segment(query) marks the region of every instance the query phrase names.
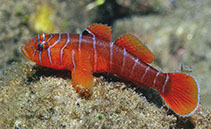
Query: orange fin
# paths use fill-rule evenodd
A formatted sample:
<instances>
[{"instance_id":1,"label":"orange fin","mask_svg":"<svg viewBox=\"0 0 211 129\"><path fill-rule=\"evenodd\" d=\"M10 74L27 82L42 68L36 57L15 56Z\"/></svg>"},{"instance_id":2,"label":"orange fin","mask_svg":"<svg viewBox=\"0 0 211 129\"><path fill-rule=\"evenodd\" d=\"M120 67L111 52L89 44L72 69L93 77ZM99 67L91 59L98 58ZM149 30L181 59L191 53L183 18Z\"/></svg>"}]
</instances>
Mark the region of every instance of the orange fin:
<instances>
[{"instance_id":1,"label":"orange fin","mask_svg":"<svg viewBox=\"0 0 211 129\"><path fill-rule=\"evenodd\" d=\"M200 93L199 95L200 89L199 84L198 84L196 79L195 78L184 73L168 73L169 79L170 79L170 83L166 86L167 91L165 93L161 92L160 91L161 95L171 109L177 114L183 117L188 117L194 113L197 109L199 105Z\"/></svg>"},{"instance_id":2,"label":"orange fin","mask_svg":"<svg viewBox=\"0 0 211 129\"><path fill-rule=\"evenodd\" d=\"M132 54L136 56L141 60L146 63L151 63L154 59L154 55L148 48L143 45L141 41L134 36L130 34L126 34L124 35L115 41L115 44L120 47L123 48L127 49L125 50Z\"/></svg>"},{"instance_id":3,"label":"orange fin","mask_svg":"<svg viewBox=\"0 0 211 129\"><path fill-rule=\"evenodd\" d=\"M93 77L91 64L89 60L89 59L86 54L79 53L75 63L77 63L74 65L76 65L72 72L72 78L73 82L80 85L81 86L86 87L84 88L89 88L93 86L93 81L94 77Z\"/></svg>"},{"instance_id":4,"label":"orange fin","mask_svg":"<svg viewBox=\"0 0 211 129\"><path fill-rule=\"evenodd\" d=\"M84 30L82 34L85 35L93 36L93 34L96 38L108 41L111 41L112 37L111 32L111 28L109 26L102 24L94 24L88 27L88 28Z\"/></svg>"}]
</instances>

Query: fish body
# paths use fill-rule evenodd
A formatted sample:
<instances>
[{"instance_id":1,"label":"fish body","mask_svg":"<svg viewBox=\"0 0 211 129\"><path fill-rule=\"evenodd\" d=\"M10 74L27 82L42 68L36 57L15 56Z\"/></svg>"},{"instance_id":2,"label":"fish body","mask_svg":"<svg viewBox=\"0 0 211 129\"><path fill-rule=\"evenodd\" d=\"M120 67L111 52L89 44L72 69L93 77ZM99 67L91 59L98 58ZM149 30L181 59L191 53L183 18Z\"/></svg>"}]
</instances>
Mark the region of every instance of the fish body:
<instances>
[{"instance_id":1,"label":"fish body","mask_svg":"<svg viewBox=\"0 0 211 129\"><path fill-rule=\"evenodd\" d=\"M88 88L93 86L93 73L98 73L105 72L119 76L119 77L130 81L140 87L151 87L157 90L172 110L179 115L183 117L187 117L193 114L198 107L199 101L199 85L194 77L191 76L184 73L164 73L157 70L149 65L154 59L153 53L146 47L134 36L130 34L126 34L118 39L114 42L111 41L111 29L109 26L101 24L94 24L83 31L83 34L72 34L68 33L50 34L43 33L38 35L31 39L21 49L24 55L32 61L38 64L55 69L63 69L71 71L73 82L82 86Z\"/></svg>"}]
</instances>

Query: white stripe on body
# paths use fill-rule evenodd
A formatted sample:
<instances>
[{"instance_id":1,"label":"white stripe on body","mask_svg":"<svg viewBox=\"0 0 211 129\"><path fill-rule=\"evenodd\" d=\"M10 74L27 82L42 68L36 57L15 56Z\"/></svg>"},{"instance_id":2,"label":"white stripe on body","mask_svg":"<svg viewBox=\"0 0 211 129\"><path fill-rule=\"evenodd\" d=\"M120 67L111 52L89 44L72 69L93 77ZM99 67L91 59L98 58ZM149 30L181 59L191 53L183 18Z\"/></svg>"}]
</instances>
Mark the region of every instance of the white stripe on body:
<instances>
[{"instance_id":1,"label":"white stripe on body","mask_svg":"<svg viewBox=\"0 0 211 129\"><path fill-rule=\"evenodd\" d=\"M42 34L43 36L42 42L43 41L45 40L45 33Z\"/></svg>"},{"instance_id":2,"label":"white stripe on body","mask_svg":"<svg viewBox=\"0 0 211 129\"><path fill-rule=\"evenodd\" d=\"M109 61L110 65L110 69L111 71L112 62L113 52L113 48L114 42L110 42L110 63Z\"/></svg>"},{"instance_id":3,"label":"white stripe on body","mask_svg":"<svg viewBox=\"0 0 211 129\"><path fill-rule=\"evenodd\" d=\"M127 52L124 47L123 51L123 55L124 55L122 64L121 73L124 71L125 64L125 60L127 55Z\"/></svg>"},{"instance_id":4,"label":"white stripe on body","mask_svg":"<svg viewBox=\"0 0 211 129\"><path fill-rule=\"evenodd\" d=\"M93 42L94 56L94 71L96 71L96 66L97 68L96 64L97 66L97 57L96 44L96 37L95 36L90 30L86 29L84 30L86 31L93 36L92 38Z\"/></svg>"},{"instance_id":5,"label":"white stripe on body","mask_svg":"<svg viewBox=\"0 0 211 129\"><path fill-rule=\"evenodd\" d=\"M49 46L48 50L47 48L49 60L52 65L51 55L51 53L50 49L56 45L58 42L59 44L59 42L61 39L61 34L59 34L59 36L58 40L54 43L52 44L54 45Z\"/></svg>"},{"instance_id":6,"label":"white stripe on body","mask_svg":"<svg viewBox=\"0 0 211 129\"><path fill-rule=\"evenodd\" d=\"M141 79L141 82L143 82L143 80L150 67L148 66L145 70L145 71Z\"/></svg>"},{"instance_id":7,"label":"white stripe on body","mask_svg":"<svg viewBox=\"0 0 211 129\"><path fill-rule=\"evenodd\" d=\"M38 42L40 42L40 34L38 34Z\"/></svg>"},{"instance_id":8,"label":"white stripe on body","mask_svg":"<svg viewBox=\"0 0 211 129\"><path fill-rule=\"evenodd\" d=\"M73 71L76 67L75 60L74 58L75 52L76 51L72 50L72 59L73 67Z\"/></svg>"},{"instance_id":9,"label":"white stripe on body","mask_svg":"<svg viewBox=\"0 0 211 129\"><path fill-rule=\"evenodd\" d=\"M164 93L165 89L165 87L169 79L168 73L167 75L166 73L166 78L164 84L162 88L162 93Z\"/></svg>"},{"instance_id":10,"label":"white stripe on body","mask_svg":"<svg viewBox=\"0 0 211 129\"><path fill-rule=\"evenodd\" d=\"M155 86L156 82L158 77L161 72L157 72L153 82L153 86Z\"/></svg>"},{"instance_id":11,"label":"white stripe on body","mask_svg":"<svg viewBox=\"0 0 211 129\"><path fill-rule=\"evenodd\" d=\"M82 39L82 34L79 34L79 44L78 48L79 52L81 51L81 47Z\"/></svg>"},{"instance_id":12,"label":"white stripe on body","mask_svg":"<svg viewBox=\"0 0 211 129\"><path fill-rule=\"evenodd\" d=\"M39 51L39 58L40 64L42 64L42 60L41 57L42 51Z\"/></svg>"},{"instance_id":13,"label":"white stripe on body","mask_svg":"<svg viewBox=\"0 0 211 129\"><path fill-rule=\"evenodd\" d=\"M139 61L138 57L135 61L134 66L133 64L132 70L129 77L130 79L136 66Z\"/></svg>"},{"instance_id":14,"label":"white stripe on body","mask_svg":"<svg viewBox=\"0 0 211 129\"><path fill-rule=\"evenodd\" d=\"M60 54L60 59L62 65L63 63L63 59L62 61L63 56L63 52L65 48L66 48L70 41L70 35L71 34L67 33L67 40L65 44L61 49Z\"/></svg>"},{"instance_id":15,"label":"white stripe on body","mask_svg":"<svg viewBox=\"0 0 211 129\"><path fill-rule=\"evenodd\" d=\"M36 44L37 43L36 39L36 35L34 38L34 43Z\"/></svg>"},{"instance_id":16,"label":"white stripe on body","mask_svg":"<svg viewBox=\"0 0 211 129\"><path fill-rule=\"evenodd\" d=\"M33 53L33 57L36 53L37 49L35 48Z\"/></svg>"}]
</instances>

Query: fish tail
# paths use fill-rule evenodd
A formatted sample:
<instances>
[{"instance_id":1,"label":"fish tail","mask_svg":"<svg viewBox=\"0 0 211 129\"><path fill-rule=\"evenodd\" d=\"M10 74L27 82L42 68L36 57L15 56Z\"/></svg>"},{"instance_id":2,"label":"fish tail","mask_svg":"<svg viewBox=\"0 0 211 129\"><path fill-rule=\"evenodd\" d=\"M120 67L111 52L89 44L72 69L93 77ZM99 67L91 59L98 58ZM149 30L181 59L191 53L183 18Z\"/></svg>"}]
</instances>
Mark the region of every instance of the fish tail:
<instances>
[{"instance_id":1,"label":"fish tail","mask_svg":"<svg viewBox=\"0 0 211 129\"><path fill-rule=\"evenodd\" d=\"M192 76L188 75L184 73L168 73L168 75L170 80L169 82L167 87L166 85L165 93L161 92L160 91L161 95L170 108L177 114L182 117L188 117L194 113L197 109L199 104L200 94L199 96L200 89L199 85L196 79Z\"/></svg>"}]
</instances>

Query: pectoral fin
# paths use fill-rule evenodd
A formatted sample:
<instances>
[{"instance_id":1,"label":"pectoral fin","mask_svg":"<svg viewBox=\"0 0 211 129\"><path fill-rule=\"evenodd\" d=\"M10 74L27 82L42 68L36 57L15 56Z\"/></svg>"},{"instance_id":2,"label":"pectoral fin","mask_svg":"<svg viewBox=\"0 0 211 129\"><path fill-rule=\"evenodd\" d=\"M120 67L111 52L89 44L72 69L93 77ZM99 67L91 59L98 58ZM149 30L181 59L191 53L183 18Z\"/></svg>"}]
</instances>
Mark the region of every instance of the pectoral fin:
<instances>
[{"instance_id":1,"label":"pectoral fin","mask_svg":"<svg viewBox=\"0 0 211 129\"><path fill-rule=\"evenodd\" d=\"M89 59L86 54L79 53L78 56L77 60L76 61L76 65L72 72L72 81L73 79L74 83L79 84L79 85L84 87L85 88L89 88L93 86L93 81L94 77L93 77L91 64L89 60Z\"/></svg>"},{"instance_id":2,"label":"pectoral fin","mask_svg":"<svg viewBox=\"0 0 211 129\"><path fill-rule=\"evenodd\" d=\"M87 88L92 87L93 85L93 77L92 73L87 71L87 69L82 69L79 67L72 71L72 79L75 83Z\"/></svg>"}]
</instances>

